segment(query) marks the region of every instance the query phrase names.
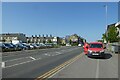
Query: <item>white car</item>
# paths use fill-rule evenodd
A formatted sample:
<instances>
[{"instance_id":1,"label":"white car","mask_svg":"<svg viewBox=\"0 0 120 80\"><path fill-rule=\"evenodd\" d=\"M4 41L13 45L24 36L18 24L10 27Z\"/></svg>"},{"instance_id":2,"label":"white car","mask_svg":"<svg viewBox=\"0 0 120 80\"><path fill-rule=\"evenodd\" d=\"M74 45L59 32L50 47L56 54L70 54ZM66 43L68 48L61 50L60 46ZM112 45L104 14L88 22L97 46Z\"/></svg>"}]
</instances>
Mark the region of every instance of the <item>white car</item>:
<instances>
[{"instance_id":1,"label":"white car","mask_svg":"<svg viewBox=\"0 0 120 80\"><path fill-rule=\"evenodd\" d=\"M82 45L83 44L79 44L77 45L81 47Z\"/></svg>"},{"instance_id":2,"label":"white car","mask_svg":"<svg viewBox=\"0 0 120 80\"><path fill-rule=\"evenodd\" d=\"M66 46L72 46L70 44L66 44Z\"/></svg>"}]
</instances>

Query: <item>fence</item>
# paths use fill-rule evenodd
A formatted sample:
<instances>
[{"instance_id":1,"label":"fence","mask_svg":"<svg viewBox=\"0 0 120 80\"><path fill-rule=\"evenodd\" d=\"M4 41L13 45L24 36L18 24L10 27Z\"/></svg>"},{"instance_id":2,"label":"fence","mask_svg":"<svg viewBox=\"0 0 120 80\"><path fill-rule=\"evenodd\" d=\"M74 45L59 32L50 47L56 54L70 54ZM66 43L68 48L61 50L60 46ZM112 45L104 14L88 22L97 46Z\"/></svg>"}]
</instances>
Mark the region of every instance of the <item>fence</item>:
<instances>
[{"instance_id":1,"label":"fence","mask_svg":"<svg viewBox=\"0 0 120 80\"><path fill-rule=\"evenodd\" d=\"M108 43L106 46L108 51L110 51L114 53L120 53L120 43Z\"/></svg>"}]
</instances>

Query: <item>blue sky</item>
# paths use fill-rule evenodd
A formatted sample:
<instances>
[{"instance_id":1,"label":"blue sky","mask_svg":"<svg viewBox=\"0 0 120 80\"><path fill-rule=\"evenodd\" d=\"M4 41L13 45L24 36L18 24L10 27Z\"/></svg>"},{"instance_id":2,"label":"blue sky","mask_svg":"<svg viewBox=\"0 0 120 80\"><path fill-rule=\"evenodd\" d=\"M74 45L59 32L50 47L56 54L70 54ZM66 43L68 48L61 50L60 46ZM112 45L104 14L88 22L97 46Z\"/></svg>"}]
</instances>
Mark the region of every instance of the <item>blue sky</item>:
<instances>
[{"instance_id":1,"label":"blue sky","mask_svg":"<svg viewBox=\"0 0 120 80\"><path fill-rule=\"evenodd\" d=\"M27 36L43 34L51 34L55 36L58 36L63 37L67 35L70 35L75 33L83 37L89 41L94 41L100 39L101 39L103 33L104 33L106 28L106 24L105 19L106 21L105 14L105 7L103 7L106 3L108 6L108 16L107 21L109 25L118 21L118 3L116 2L107 2L109 3L101 2L57 2L20 2L3 2L2 7L2 29L3 33L9 33L13 32L16 33L20 32L21 33L25 33Z\"/></svg>"}]
</instances>

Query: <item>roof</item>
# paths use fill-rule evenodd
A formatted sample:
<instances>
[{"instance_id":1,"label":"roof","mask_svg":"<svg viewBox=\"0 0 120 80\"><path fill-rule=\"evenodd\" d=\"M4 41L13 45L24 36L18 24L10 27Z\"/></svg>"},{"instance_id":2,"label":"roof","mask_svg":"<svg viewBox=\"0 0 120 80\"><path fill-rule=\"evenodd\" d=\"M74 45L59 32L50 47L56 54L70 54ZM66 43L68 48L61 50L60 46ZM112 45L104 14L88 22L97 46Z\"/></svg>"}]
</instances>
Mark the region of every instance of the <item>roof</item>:
<instances>
[{"instance_id":1,"label":"roof","mask_svg":"<svg viewBox=\"0 0 120 80\"><path fill-rule=\"evenodd\" d=\"M115 26L119 26L120 25L120 21L116 23Z\"/></svg>"}]
</instances>

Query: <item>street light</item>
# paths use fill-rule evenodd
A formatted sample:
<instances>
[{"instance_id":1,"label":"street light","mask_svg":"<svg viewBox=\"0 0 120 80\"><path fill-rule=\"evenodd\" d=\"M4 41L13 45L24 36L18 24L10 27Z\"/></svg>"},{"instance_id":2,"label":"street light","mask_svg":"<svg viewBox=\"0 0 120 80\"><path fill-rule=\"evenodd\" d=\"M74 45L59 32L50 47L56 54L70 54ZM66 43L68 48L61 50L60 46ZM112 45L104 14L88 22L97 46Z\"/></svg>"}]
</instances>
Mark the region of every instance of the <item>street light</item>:
<instances>
[{"instance_id":1,"label":"street light","mask_svg":"<svg viewBox=\"0 0 120 80\"><path fill-rule=\"evenodd\" d=\"M108 15L107 11L108 7L107 5L104 5L105 9L105 13L106 19L106 31L107 29L107 13Z\"/></svg>"},{"instance_id":2,"label":"street light","mask_svg":"<svg viewBox=\"0 0 120 80\"><path fill-rule=\"evenodd\" d=\"M106 21L106 27L105 34L107 37L107 10L108 6L106 5L104 5L105 9ZM105 38L104 44L105 43L107 42Z\"/></svg>"}]
</instances>

